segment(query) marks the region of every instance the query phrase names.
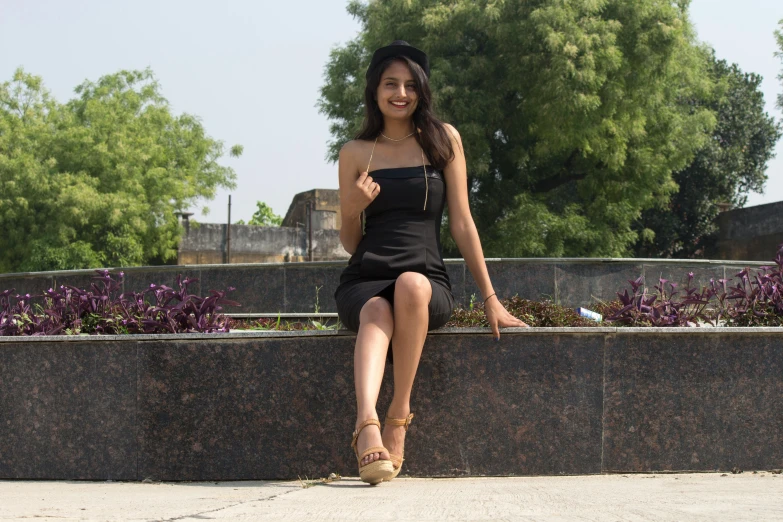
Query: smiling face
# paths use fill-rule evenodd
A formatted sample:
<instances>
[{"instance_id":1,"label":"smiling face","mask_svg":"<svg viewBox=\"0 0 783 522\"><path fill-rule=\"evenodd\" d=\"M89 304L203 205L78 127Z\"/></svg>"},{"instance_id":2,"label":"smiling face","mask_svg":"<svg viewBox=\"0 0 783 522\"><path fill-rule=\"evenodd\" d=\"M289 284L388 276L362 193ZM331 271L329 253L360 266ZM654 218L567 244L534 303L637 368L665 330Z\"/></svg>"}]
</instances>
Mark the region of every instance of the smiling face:
<instances>
[{"instance_id":1,"label":"smiling face","mask_svg":"<svg viewBox=\"0 0 783 522\"><path fill-rule=\"evenodd\" d=\"M381 112L386 118L401 119L410 119L414 114L418 101L418 90L416 81L407 64L400 60L394 60L382 73L376 93L377 102Z\"/></svg>"}]
</instances>

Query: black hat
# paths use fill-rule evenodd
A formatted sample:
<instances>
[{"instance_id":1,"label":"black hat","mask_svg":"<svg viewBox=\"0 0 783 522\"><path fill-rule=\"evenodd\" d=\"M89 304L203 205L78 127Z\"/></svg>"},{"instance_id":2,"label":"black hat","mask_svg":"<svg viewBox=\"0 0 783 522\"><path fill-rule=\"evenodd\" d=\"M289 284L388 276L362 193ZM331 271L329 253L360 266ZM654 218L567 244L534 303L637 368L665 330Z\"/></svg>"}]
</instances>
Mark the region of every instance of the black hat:
<instances>
[{"instance_id":1,"label":"black hat","mask_svg":"<svg viewBox=\"0 0 783 522\"><path fill-rule=\"evenodd\" d=\"M424 52L412 46L403 40L396 40L389 45L378 49L374 53L371 62L366 73L366 78L368 78L373 70L382 62L388 58L394 57L405 56L409 58L421 66L426 76L429 77L430 73L428 57Z\"/></svg>"}]
</instances>

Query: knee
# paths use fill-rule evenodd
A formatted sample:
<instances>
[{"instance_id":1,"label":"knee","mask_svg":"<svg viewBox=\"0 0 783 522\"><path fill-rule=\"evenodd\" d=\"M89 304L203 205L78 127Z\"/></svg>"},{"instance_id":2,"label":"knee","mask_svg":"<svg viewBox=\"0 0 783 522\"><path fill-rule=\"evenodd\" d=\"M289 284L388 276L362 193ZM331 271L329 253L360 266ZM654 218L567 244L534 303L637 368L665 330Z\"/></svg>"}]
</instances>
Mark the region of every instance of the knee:
<instances>
[{"instance_id":1,"label":"knee","mask_svg":"<svg viewBox=\"0 0 783 522\"><path fill-rule=\"evenodd\" d=\"M415 272L403 272L397 279L395 286L395 303L400 298L410 303L427 306L432 296L432 287L427 277L422 274Z\"/></svg>"},{"instance_id":2,"label":"knee","mask_svg":"<svg viewBox=\"0 0 783 522\"><path fill-rule=\"evenodd\" d=\"M360 324L372 323L376 324L385 330L389 330L393 329L393 312L391 304L388 300L382 297L372 297L363 306L360 312Z\"/></svg>"}]
</instances>

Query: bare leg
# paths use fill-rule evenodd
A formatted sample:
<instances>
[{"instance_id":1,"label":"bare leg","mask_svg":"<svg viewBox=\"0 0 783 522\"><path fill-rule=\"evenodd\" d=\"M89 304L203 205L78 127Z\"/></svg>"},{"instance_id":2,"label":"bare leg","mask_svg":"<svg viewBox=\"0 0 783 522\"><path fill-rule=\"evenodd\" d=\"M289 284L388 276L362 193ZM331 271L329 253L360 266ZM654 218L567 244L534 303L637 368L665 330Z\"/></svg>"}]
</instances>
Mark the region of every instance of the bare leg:
<instances>
[{"instance_id":1,"label":"bare leg","mask_svg":"<svg viewBox=\"0 0 783 522\"><path fill-rule=\"evenodd\" d=\"M357 402L357 418L356 427L365 420L378 417L376 407L383 376L386 356L394 325L391 304L383 297L372 297L362 308L360 315L360 325L356 340L354 359L354 371ZM369 447L383 445L380 432L376 426L368 426L362 430L356 443L359 454ZM387 453L373 453L364 458L361 463L362 466L376 460L390 458Z\"/></svg>"},{"instance_id":2,"label":"bare leg","mask_svg":"<svg viewBox=\"0 0 783 522\"><path fill-rule=\"evenodd\" d=\"M392 346L394 357L394 395L388 411L389 416L395 418L405 418L410 412L410 399L412 388L428 330L428 305L432 296L431 282L423 275L413 272L405 272L399 276L395 285L394 306L394 327L392 339ZM384 426L383 438L384 446L392 453L400 456L403 452L405 431L404 427L394 426Z\"/></svg>"}]
</instances>

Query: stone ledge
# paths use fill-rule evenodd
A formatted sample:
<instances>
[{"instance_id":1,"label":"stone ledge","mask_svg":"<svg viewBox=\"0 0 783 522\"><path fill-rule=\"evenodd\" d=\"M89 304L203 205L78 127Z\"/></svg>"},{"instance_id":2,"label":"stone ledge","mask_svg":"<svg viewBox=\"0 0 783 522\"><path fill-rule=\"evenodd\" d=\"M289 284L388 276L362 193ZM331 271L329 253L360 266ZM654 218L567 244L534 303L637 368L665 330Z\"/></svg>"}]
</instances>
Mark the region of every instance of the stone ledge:
<instances>
[{"instance_id":1,"label":"stone ledge","mask_svg":"<svg viewBox=\"0 0 783 522\"><path fill-rule=\"evenodd\" d=\"M413 393L415 420L408 434L404 475L423 476L551 475L614 472L700 471L783 468L783 328L700 329L548 328L502 330L501 342L492 341L489 328L443 330L428 337ZM0 358L0 479L179 480L293 479L298 476L355 475L356 463L348 443L354 420L353 363L354 334L314 332L53 338L3 338ZM390 400L391 370L388 366L377 411L384 412Z\"/></svg>"},{"instance_id":2,"label":"stone ledge","mask_svg":"<svg viewBox=\"0 0 783 522\"><path fill-rule=\"evenodd\" d=\"M77 342L137 342L167 340L219 340L236 338L316 337L320 336L331 337L336 336L355 337L356 333L349 330L296 330L292 331L272 330L233 330L227 333L140 334L126 335L106 335L0 336L0 343ZM501 337L508 334L536 335L545 334L652 334L666 334L711 335L737 333L750 334L783 334L783 326L777 327L707 327L697 328L675 327L534 327L526 328L518 327L500 328ZM492 334L490 327L444 327L428 332L428 335Z\"/></svg>"}]
</instances>

